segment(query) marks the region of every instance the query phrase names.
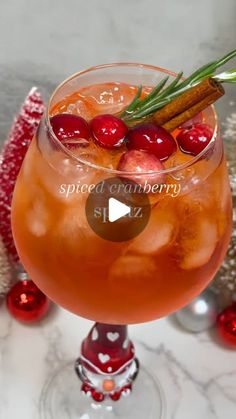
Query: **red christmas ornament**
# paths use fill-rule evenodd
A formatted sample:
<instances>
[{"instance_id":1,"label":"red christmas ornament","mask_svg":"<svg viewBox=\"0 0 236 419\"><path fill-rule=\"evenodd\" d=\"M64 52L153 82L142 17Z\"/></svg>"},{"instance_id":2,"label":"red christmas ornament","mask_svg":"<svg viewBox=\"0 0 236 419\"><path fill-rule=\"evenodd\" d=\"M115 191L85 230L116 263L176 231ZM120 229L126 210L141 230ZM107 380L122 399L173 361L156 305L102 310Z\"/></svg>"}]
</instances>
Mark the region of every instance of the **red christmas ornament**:
<instances>
[{"instance_id":1,"label":"red christmas ornament","mask_svg":"<svg viewBox=\"0 0 236 419\"><path fill-rule=\"evenodd\" d=\"M236 302L235 302L230 306L228 307L219 314L217 320L217 324L219 335L220 335L222 339L226 344L236 348Z\"/></svg>"},{"instance_id":2,"label":"red christmas ornament","mask_svg":"<svg viewBox=\"0 0 236 419\"><path fill-rule=\"evenodd\" d=\"M32 280L20 280L11 288L7 295L7 306L9 311L14 318L19 321L25 323L29 323L34 322L39 320L47 313L49 306L49 301L46 297L33 282Z\"/></svg>"},{"instance_id":3,"label":"red christmas ornament","mask_svg":"<svg viewBox=\"0 0 236 419\"><path fill-rule=\"evenodd\" d=\"M31 140L38 126L44 110L44 105L41 95L36 88L32 88L25 100L19 114L15 119L11 129L7 140L4 145L0 162L0 217L1 221L0 226L0 234L9 255L14 261L18 261L18 256L14 244L11 230L10 213L12 197L13 192L16 179L21 167L21 165Z\"/></svg>"}]
</instances>

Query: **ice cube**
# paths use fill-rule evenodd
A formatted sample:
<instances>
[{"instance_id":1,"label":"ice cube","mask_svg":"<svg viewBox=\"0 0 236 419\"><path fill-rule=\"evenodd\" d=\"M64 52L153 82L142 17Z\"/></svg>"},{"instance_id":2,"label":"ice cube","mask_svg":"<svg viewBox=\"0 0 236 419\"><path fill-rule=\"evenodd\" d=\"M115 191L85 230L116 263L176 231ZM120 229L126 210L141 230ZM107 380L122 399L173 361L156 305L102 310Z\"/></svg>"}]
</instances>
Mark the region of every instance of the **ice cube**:
<instances>
[{"instance_id":1,"label":"ice cube","mask_svg":"<svg viewBox=\"0 0 236 419\"><path fill-rule=\"evenodd\" d=\"M182 186L181 187L181 193L186 193L192 186L194 182L196 174L195 171L195 165L190 164L187 168L183 169L180 169L173 172L170 172L169 176L167 177L168 183L177 183ZM193 157L187 154L185 154L179 151L178 151L172 155L164 164L165 168L171 169L172 168L176 168L179 166L190 163Z\"/></svg>"},{"instance_id":2,"label":"ice cube","mask_svg":"<svg viewBox=\"0 0 236 419\"><path fill-rule=\"evenodd\" d=\"M43 157L37 160L37 165L35 168L38 177L43 184L46 190L55 198L66 203L68 203L78 199L81 194L77 186L85 184L89 186L89 185L94 183L94 179L96 175L96 171L85 164L81 164L75 159L65 156L63 152L53 152L47 156L47 162Z\"/></svg>"},{"instance_id":3,"label":"ice cube","mask_svg":"<svg viewBox=\"0 0 236 419\"><path fill-rule=\"evenodd\" d=\"M216 203L215 200L213 184L211 180L207 180L197 185L192 187L187 193L183 195L179 201L178 205L180 212L180 216L183 217L198 214L205 210L210 210L211 212Z\"/></svg>"},{"instance_id":4,"label":"ice cube","mask_svg":"<svg viewBox=\"0 0 236 419\"><path fill-rule=\"evenodd\" d=\"M91 107L82 100L78 100L75 104L76 108L76 111L78 115L84 118L89 121L90 120L93 118L94 114L94 112L92 112Z\"/></svg>"},{"instance_id":5,"label":"ice cube","mask_svg":"<svg viewBox=\"0 0 236 419\"><path fill-rule=\"evenodd\" d=\"M76 105L74 103L70 103L67 107L65 111L65 113L76 114L77 112Z\"/></svg>"},{"instance_id":6,"label":"ice cube","mask_svg":"<svg viewBox=\"0 0 236 419\"><path fill-rule=\"evenodd\" d=\"M172 244L177 234L179 225L177 218L172 212L167 210L163 211L164 210L153 209L151 214L150 219L146 227L142 233L134 239L130 246L128 247L127 251L132 252L146 254L155 254L159 253L165 249Z\"/></svg>"},{"instance_id":7,"label":"ice cube","mask_svg":"<svg viewBox=\"0 0 236 419\"><path fill-rule=\"evenodd\" d=\"M88 121L92 119L95 115L95 113L92 108L91 104L87 103L85 99L82 96L81 98L77 100L74 102L70 103L66 106L64 106L63 112L81 116L82 117ZM78 94L77 94L76 99L81 96Z\"/></svg>"},{"instance_id":8,"label":"ice cube","mask_svg":"<svg viewBox=\"0 0 236 419\"><path fill-rule=\"evenodd\" d=\"M164 163L165 168L174 168L184 164L190 163L193 158L193 156L184 153L179 150L178 150L168 158Z\"/></svg>"},{"instance_id":9,"label":"ice cube","mask_svg":"<svg viewBox=\"0 0 236 419\"><path fill-rule=\"evenodd\" d=\"M218 238L217 225L212 221L205 216L205 214L201 214L201 215L187 219L180 233L179 244L179 250L181 253L180 261L179 265L181 268L186 270L199 268L207 263L210 259L216 247Z\"/></svg>"},{"instance_id":10,"label":"ice cube","mask_svg":"<svg viewBox=\"0 0 236 419\"><path fill-rule=\"evenodd\" d=\"M118 257L112 265L109 271L108 280L114 287L119 286L120 281L123 285L127 280L135 282L137 280L144 281L152 278L156 270L156 266L154 261L151 257L138 255L128 254Z\"/></svg>"},{"instance_id":11,"label":"ice cube","mask_svg":"<svg viewBox=\"0 0 236 419\"><path fill-rule=\"evenodd\" d=\"M124 149L120 150L115 150L113 151L104 149L97 145L92 141L91 140L89 144L87 147L83 148L78 148L74 150L74 154L85 162L87 162L103 167L114 169L116 168L121 155Z\"/></svg>"},{"instance_id":12,"label":"ice cube","mask_svg":"<svg viewBox=\"0 0 236 419\"><path fill-rule=\"evenodd\" d=\"M73 241L76 237L81 236L85 236L88 232L86 228L88 225L86 218L85 211L85 199L81 199L80 201L76 202L72 205L68 206L68 207L59 220L58 227L57 231L58 235Z\"/></svg>"},{"instance_id":13,"label":"ice cube","mask_svg":"<svg viewBox=\"0 0 236 419\"><path fill-rule=\"evenodd\" d=\"M137 90L137 87L127 85L123 83L104 83L102 84L94 85L83 88L80 92L80 95L85 98L85 100L91 104L97 113L115 113L120 111L127 105L131 102Z\"/></svg>"},{"instance_id":14,"label":"ice cube","mask_svg":"<svg viewBox=\"0 0 236 419\"><path fill-rule=\"evenodd\" d=\"M48 211L46 207L45 201L43 197L39 195L36 196L34 200L32 206L29 210L29 211L26 215L26 217L29 229L34 235L40 237L40 236L44 236L48 230L49 224L49 216Z\"/></svg>"}]
</instances>

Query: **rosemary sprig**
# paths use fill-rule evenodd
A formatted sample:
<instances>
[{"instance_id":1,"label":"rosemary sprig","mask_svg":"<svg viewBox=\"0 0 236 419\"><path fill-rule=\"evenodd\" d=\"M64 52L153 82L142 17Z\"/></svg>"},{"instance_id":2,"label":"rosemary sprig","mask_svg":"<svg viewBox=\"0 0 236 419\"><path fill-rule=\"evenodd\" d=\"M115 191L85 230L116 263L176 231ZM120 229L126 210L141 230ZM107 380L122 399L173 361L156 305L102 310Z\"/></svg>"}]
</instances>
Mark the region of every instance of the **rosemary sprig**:
<instances>
[{"instance_id":1,"label":"rosemary sprig","mask_svg":"<svg viewBox=\"0 0 236 419\"><path fill-rule=\"evenodd\" d=\"M232 69L221 73L218 75L213 76L214 79L219 82L224 83L222 82L232 83L236 83L236 69Z\"/></svg>"},{"instance_id":2,"label":"rosemary sprig","mask_svg":"<svg viewBox=\"0 0 236 419\"><path fill-rule=\"evenodd\" d=\"M183 73L181 71L174 80L170 84L166 86L169 77L167 76L159 82L145 98L141 100L142 90L142 86L139 86L136 94L133 100L122 112L119 116L128 124L151 115L159 109L169 103L178 96L204 80L210 77L220 83L236 83L236 69L231 69L215 75L215 71L236 56L236 49L218 60L209 63L201 67L186 79L182 80Z\"/></svg>"}]
</instances>

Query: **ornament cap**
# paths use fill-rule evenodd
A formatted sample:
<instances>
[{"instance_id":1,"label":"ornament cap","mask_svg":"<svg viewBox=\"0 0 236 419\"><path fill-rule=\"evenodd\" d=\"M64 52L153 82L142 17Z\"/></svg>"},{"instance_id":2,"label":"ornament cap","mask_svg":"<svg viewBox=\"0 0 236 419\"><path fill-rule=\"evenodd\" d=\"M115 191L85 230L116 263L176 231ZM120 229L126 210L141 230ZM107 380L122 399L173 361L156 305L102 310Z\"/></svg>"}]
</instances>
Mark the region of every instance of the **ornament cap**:
<instances>
[{"instance_id":1,"label":"ornament cap","mask_svg":"<svg viewBox=\"0 0 236 419\"><path fill-rule=\"evenodd\" d=\"M23 272L18 272L17 275L17 279L20 281L26 281L30 279L27 273L28 272L21 271Z\"/></svg>"}]
</instances>

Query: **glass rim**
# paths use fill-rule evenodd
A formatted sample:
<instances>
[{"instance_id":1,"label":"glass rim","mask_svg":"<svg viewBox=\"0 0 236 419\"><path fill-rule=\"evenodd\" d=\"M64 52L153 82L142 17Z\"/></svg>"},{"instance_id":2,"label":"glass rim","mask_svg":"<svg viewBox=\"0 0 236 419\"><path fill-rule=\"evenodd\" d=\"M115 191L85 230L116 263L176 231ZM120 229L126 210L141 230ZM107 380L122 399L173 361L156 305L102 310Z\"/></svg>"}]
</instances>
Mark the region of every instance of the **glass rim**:
<instances>
[{"instance_id":1,"label":"glass rim","mask_svg":"<svg viewBox=\"0 0 236 419\"><path fill-rule=\"evenodd\" d=\"M45 112L46 127L51 137L56 144L69 158L74 160L81 164L96 170L99 170L115 176L124 176L124 171L113 169L96 164L83 159L76 155L62 144L62 143L56 136L51 126L49 113L52 101L56 93L66 84L72 80L80 76L103 68L128 67L144 68L144 69L157 71L171 76L176 77L178 73L153 65L132 62L119 62L115 63L100 64L96 66L92 66L84 70L82 70L73 74L60 83L53 92L50 97ZM215 123L212 138L204 149L190 160L184 163L168 168L156 171L134 172L136 171L125 171L125 175L138 177L145 176L149 176L161 174L168 175L188 168L192 166L196 163L209 151L216 140L219 126L217 114L214 105L211 105L207 108L210 108L214 118Z\"/></svg>"}]
</instances>

